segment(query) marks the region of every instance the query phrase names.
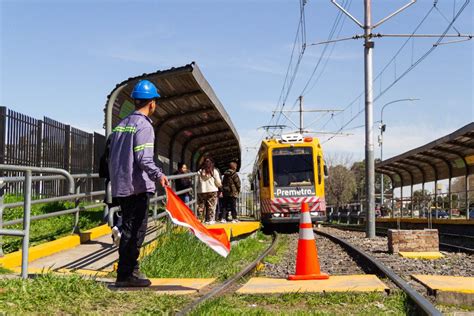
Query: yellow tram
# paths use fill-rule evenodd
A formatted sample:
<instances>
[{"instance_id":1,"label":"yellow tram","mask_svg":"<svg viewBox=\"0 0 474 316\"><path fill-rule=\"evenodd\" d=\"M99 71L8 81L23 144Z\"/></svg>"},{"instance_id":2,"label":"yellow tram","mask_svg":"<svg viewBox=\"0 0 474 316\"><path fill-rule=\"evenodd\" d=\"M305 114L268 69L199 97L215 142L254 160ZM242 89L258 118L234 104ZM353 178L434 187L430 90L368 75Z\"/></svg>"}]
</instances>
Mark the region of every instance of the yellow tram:
<instances>
[{"instance_id":1,"label":"yellow tram","mask_svg":"<svg viewBox=\"0 0 474 316\"><path fill-rule=\"evenodd\" d=\"M260 218L263 223L287 223L298 222L300 209L302 201L308 203L311 216L313 222L326 220L326 208L324 194L324 181L327 169L324 163L323 152L319 140L314 137L305 137L300 134L287 134L279 137L263 140L259 150L253 172L253 187L256 200L260 202Z\"/></svg>"}]
</instances>

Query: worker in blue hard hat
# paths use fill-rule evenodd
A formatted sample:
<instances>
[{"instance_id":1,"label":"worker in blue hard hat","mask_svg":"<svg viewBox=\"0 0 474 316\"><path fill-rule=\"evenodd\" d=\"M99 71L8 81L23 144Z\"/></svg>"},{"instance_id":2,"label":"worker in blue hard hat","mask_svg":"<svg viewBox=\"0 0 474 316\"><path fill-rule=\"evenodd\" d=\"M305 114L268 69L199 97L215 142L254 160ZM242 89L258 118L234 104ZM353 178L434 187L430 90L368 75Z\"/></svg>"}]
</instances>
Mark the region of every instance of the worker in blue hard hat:
<instances>
[{"instance_id":1,"label":"worker in blue hard hat","mask_svg":"<svg viewBox=\"0 0 474 316\"><path fill-rule=\"evenodd\" d=\"M122 224L120 233L119 252L119 257L116 286L123 287L145 287L151 285L150 280L139 271L138 258L147 228L149 202L150 196L156 191L155 182L159 182L164 187L169 185L167 178L153 160L155 139L153 126L150 117L154 112L157 106L156 101L160 96L154 84L146 80L141 80L135 86L131 95L134 101L135 111L119 123L113 130L110 143L109 171L113 197L117 200L121 208L122 216Z\"/></svg>"}]
</instances>

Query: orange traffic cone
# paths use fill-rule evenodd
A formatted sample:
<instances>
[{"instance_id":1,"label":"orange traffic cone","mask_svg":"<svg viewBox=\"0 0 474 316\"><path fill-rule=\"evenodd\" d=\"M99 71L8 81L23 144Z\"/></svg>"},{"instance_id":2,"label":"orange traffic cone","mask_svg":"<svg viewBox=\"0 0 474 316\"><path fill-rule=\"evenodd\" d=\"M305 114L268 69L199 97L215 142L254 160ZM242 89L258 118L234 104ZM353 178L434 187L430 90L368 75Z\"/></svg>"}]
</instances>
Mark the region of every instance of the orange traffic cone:
<instances>
[{"instance_id":1,"label":"orange traffic cone","mask_svg":"<svg viewBox=\"0 0 474 316\"><path fill-rule=\"evenodd\" d=\"M320 272L320 268L317 251L316 244L313 233L311 219L307 203L302 203L299 228L299 236L296 263L296 274L287 276L289 280L315 280L328 279L329 275Z\"/></svg>"}]
</instances>

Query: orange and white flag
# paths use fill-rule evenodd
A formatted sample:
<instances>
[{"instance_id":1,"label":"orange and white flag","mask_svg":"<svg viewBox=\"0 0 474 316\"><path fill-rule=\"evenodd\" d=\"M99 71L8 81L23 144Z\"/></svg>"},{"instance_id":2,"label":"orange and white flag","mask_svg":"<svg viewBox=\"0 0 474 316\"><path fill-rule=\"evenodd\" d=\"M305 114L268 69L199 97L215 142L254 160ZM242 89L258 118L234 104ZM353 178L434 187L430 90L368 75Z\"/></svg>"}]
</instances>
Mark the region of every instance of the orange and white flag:
<instances>
[{"instance_id":1,"label":"orange and white flag","mask_svg":"<svg viewBox=\"0 0 474 316\"><path fill-rule=\"evenodd\" d=\"M204 226L194 215L187 205L176 195L170 187L166 187L167 199L166 211L174 224L186 227L191 229L195 236L223 257L227 257L230 252L231 247L225 229L221 228L209 229Z\"/></svg>"}]
</instances>

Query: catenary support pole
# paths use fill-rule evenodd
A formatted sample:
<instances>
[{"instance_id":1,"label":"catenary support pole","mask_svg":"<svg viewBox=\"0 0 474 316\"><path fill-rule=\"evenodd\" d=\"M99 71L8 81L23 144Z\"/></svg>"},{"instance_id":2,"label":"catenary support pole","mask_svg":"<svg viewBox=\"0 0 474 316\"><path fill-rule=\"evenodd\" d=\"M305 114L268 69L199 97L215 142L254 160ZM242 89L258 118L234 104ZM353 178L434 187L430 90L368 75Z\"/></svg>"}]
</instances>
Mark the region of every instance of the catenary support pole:
<instances>
[{"instance_id":1,"label":"catenary support pole","mask_svg":"<svg viewBox=\"0 0 474 316\"><path fill-rule=\"evenodd\" d=\"M372 29L371 0L364 0L364 10L365 14L364 25L364 32L365 36L364 47L365 96L365 158L366 180L366 195L367 199L366 206L366 237L371 238L375 238L375 191L374 187L375 179L374 156L373 123L373 53L374 43L371 39L370 36Z\"/></svg>"}]
</instances>

